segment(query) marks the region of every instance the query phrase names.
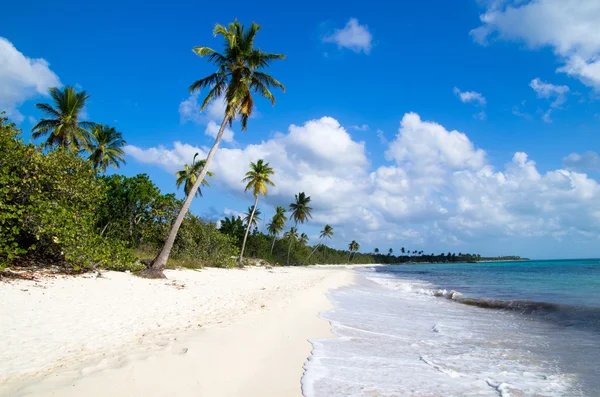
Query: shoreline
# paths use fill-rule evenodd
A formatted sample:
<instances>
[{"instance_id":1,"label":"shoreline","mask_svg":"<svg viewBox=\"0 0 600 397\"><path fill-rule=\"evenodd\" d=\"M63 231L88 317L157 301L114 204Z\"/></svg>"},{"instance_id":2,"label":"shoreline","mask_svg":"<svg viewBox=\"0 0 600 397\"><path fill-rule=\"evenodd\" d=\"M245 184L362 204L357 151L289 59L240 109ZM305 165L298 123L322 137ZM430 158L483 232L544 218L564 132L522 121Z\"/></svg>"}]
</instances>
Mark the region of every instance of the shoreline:
<instances>
[{"instance_id":1,"label":"shoreline","mask_svg":"<svg viewBox=\"0 0 600 397\"><path fill-rule=\"evenodd\" d=\"M313 350L308 339L333 337L330 322L319 317L319 313L332 307L326 295L328 291L352 284L355 276L347 266L318 266L309 268L250 268L246 271L213 269L168 271L168 280L156 282L135 278L130 275L108 272L105 279L85 278L68 278L37 282L42 286L34 287L34 282L14 282L0 286L0 297L13 299L5 304L4 312L10 307L13 323L0 328L9 335L1 343L0 396L82 396L119 396L142 395L153 397L168 395L191 396L203 395L220 396L302 396L301 383L305 363ZM131 297L148 290L155 293L138 299L165 299L169 307L158 305L145 309L133 321L163 319L163 323L134 334L124 316L135 315L137 301ZM48 305L56 307L62 296L74 297L69 292L87 291L87 300L72 304L73 316L66 317L48 312ZM86 348L76 336L85 331L84 340L105 339L102 348ZM109 334L121 334L122 340L104 335L108 330ZM34 359L43 355L50 361L43 363ZM47 322L43 330L36 328L38 322ZM61 329L79 327L66 335ZM193 320L203 323L185 326L185 322ZM23 299L23 293L33 293L33 297ZM196 318L185 317L197 309ZM123 296L109 296L110 292Z\"/></svg>"}]
</instances>

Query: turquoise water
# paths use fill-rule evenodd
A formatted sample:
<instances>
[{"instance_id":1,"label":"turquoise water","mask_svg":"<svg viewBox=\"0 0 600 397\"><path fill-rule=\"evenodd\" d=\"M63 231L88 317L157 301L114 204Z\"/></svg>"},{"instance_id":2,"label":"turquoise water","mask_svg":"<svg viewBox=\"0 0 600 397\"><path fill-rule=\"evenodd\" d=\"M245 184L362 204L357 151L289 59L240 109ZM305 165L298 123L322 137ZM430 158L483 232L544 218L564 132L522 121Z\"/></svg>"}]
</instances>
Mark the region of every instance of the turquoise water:
<instances>
[{"instance_id":1,"label":"turquoise water","mask_svg":"<svg viewBox=\"0 0 600 397\"><path fill-rule=\"evenodd\" d=\"M600 308L600 259L584 259L580 260L555 260L533 261L468 263L446 264L402 265L380 268L384 272L392 272L400 277L413 278L430 282L442 288L459 291L465 295L480 298L515 299L546 302L562 305L588 306Z\"/></svg>"},{"instance_id":2,"label":"turquoise water","mask_svg":"<svg viewBox=\"0 0 600 397\"><path fill-rule=\"evenodd\" d=\"M358 280L356 285L332 292L330 296L335 308L321 315L333 324L337 338L313 340L313 353L308 362L303 380L304 395L308 397L436 396L453 397L600 397L600 259L581 260L531 261L487 263L400 265L367 268L357 271Z\"/></svg>"},{"instance_id":3,"label":"turquoise water","mask_svg":"<svg viewBox=\"0 0 600 397\"><path fill-rule=\"evenodd\" d=\"M460 298L454 297L456 301L489 308L508 309L559 323L565 326L572 326L600 332L600 259L581 259L579 260L555 260L533 261L442 264L408 265L397 265L376 269L379 271L392 274L398 277L425 281L440 289L460 292Z\"/></svg>"}]
</instances>

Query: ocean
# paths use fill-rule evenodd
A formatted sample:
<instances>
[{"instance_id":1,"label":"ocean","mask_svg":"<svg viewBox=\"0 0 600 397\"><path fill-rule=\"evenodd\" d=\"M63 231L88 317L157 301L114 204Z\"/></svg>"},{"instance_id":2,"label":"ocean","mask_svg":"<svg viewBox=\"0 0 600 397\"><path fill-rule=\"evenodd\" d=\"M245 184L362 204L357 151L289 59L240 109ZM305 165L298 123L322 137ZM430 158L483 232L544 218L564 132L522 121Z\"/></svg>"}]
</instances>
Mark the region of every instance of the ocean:
<instances>
[{"instance_id":1,"label":"ocean","mask_svg":"<svg viewBox=\"0 0 600 397\"><path fill-rule=\"evenodd\" d=\"M363 268L358 270L358 284L334 291L329 295L335 308L320 315L333 324L335 338L310 340L314 347L301 383L305 397L435 397L499 396L504 397L600 397L600 259L581 260L525 261L514 262L402 265Z\"/></svg>"}]
</instances>

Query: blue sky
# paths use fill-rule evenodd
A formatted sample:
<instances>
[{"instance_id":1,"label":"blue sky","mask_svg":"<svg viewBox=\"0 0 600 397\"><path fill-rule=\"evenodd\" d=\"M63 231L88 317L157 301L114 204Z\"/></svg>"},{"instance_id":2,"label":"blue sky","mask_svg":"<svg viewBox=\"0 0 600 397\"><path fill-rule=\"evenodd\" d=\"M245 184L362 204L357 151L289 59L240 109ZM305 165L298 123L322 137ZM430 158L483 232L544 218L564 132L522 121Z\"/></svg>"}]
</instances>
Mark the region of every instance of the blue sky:
<instances>
[{"instance_id":1,"label":"blue sky","mask_svg":"<svg viewBox=\"0 0 600 397\"><path fill-rule=\"evenodd\" d=\"M337 232L332 244L344 248L351 239L359 240L363 250L408 247L429 252L466 251L492 255L513 253L533 257L600 257L599 123L600 55L600 4L591 0L476 1L452 2L431 0L418 2L307 2L293 11L281 2L231 2L226 6L185 2L170 5L135 2L12 2L3 6L6 16L0 29L0 86L0 105L28 133L38 113L33 104L47 100L43 92L52 85L77 85L91 94L87 110L88 119L116 126L130 143L126 165L118 171L125 174L148 173L164 192L175 191L173 171L190 160L196 150L205 153L214 139L205 133L211 121L217 121L218 107L200 116L188 85L213 71L208 63L191 52L192 47L204 44L218 49L222 43L211 35L213 25L235 19L263 24L256 43L262 49L288 55L268 71L286 85L287 93L278 93L275 107L258 100L257 113L244 132L234 123L232 142L224 142L217 160L213 187L191 205L194 212L213 219L245 210L252 200L239 181L249 162L264 156L280 173L278 186L260 207L270 216L273 205L289 203L300 189L313 197L316 217L303 229L314 238L324 223L331 223Z\"/></svg>"}]
</instances>

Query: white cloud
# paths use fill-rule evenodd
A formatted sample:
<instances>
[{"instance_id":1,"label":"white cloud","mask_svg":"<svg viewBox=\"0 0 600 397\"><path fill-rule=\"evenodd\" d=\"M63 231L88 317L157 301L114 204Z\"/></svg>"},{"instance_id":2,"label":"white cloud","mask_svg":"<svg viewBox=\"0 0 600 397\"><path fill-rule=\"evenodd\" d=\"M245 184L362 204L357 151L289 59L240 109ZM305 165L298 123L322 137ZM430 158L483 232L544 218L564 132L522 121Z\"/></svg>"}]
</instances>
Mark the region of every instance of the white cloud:
<instances>
[{"instance_id":1,"label":"white cloud","mask_svg":"<svg viewBox=\"0 0 600 397\"><path fill-rule=\"evenodd\" d=\"M486 105L486 100L484 96L480 93L472 91L468 91L462 92L458 87L454 87L453 91L463 103L468 103L473 102L478 105L482 107Z\"/></svg>"},{"instance_id":2,"label":"white cloud","mask_svg":"<svg viewBox=\"0 0 600 397\"><path fill-rule=\"evenodd\" d=\"M569 91L569 87L564 85L555 85L542 81L538 78L534 78L530 83L530 87L537 93L538 98L555 99L551 104L549 109L543 114L542 119L546 122L551 122L551 114L554 109L559 109L566 100L566 95Z\"/></svg>"},{"instance_id":3,"label":"white cloud","mask_svg":"<svg viewBox=\"0 0 600 397\"><path fill-rule=\"evenodd\" d=\"M355 125L351 127L353 129L359 131L367 131L369 130L369 126L367 124L363 124L361 125Z\"/></svg>"},{"instance_id":4,"label":"white cloud","mask_svg":"<svg viewBox=\"0 0 600 397\"><path fill-rule=\"evenodd\" d=\"M480 120L485 120L486 114L483 109L486 105L486 100L484 96L480 93L473 91L468 91L462 92L459 88L455 87L453 89L454 94L464 103L474 103L478 107L482 109L473 116Z\"/></svg>"},{"instance_id":5,"label":"white cloud","mask_svg":"<svg viewBox=\"0 0 600 397\"><path fill-rule=\"evenodd\" d=\"M522 42L531 48L550 47L565 65L557 70L579 78L585 84L600 89L600 34L598 34L598 22L600 18L600 3L596 0L533 0L528 2L522 1L495 1L486 3L487 10L480 16L482 25L470 32L475 41L485 45L491 40L495 39Z\"/></svg>"},{"instance_id":6,"label":"white cloud","mask_svg":"<svg viewBox=\"0 0 600 397\"><path fill-rule=\"evenodd\" d=\"M582 154L574 153L570 154L563 159L563 163L567 169L585 171L600 171L600 155L597 153L592 151L588 151Z\"/></svg>"},{"instance_id":7,"label":"white cloud","mask_svg":"<svg viewBox=\"0 0 600 397\"><path fill-rule=\"evenodd\" d=\"M336 242L356 238L365 246L385 241L429 246L470 244L487 238L512 237L518 238L531 237L564 238L569 235L584 239L595 239L600 233L600 213L597 208L600 197L600 185L584 174L564 169L559 169L542 173L526 153L519 152L501 169L496 169L487 162L485 151L476 147L464 133L447 129L440 124L422 120L418 114L408 113L403 118L397 135L390 143L385 156L389 162L372 170L364 142L356 142L334 118L326 117L290 127L287 133L279 133L267 141L240 148L220 148L210 169L216 173L211 182L217 188L245 198L241 181L250 162L262 158L269 162L276 172L273 178L276 186L270 190L264 206L287 205L298 191L304 191L313 198L314 213L311 222L318 227L327 222L336 228ZM197 152L204 156L207 150L176 142L172 148L160 147L144 149L128 145L126 152L141 162L158 164L170 171L177 169Z\"/></svg>"},{"instance_id":8,"label":"white cloud","mask_svg":"<svg viewBox=\"0 0 600 397\"><path fill-rule=\"evenodd\" d=\"M213 138L216 138L218 134L220 127L220 125L216 123L217 122L211 120L207 125L205 132L205 135L207 135ZM222 140L229 143L234 142L234 138L233 140L234 135L233 131L228 127L226 127L224 132L222 136Z\"/></svg>"},{"instance_id":9,"label":"white cloud","mask_svg":"<svg viewBox=\"0 0 600 397\"><path fill-rule=\"evenodd\" d=\"M364 52L365 54L369 54L372 48L372 35L366 25L360 25L356 18L351 18L347 23L343 29L336 29L332 35L326 36L323 39L324 42L335 43L341 48L347 48L357 53Z\"/></svg>"},{"instance_id":10,"label":"white cloud","mask_svg":"<svg viewBox=\"0 0 600 397\"><path fill-rule=\"evenodd\" d=\"M24 117L17 109L26 101L40 95L48 95L48 89L52 87L60 87L61 83L57 75L50 69L47 61L41 58L35 59L30 58L19 52L11 42L4 38L0 37L0 111L6 111L7 115L14 121L18 123L23 121Z\"/></svg>"}]
</instances>

